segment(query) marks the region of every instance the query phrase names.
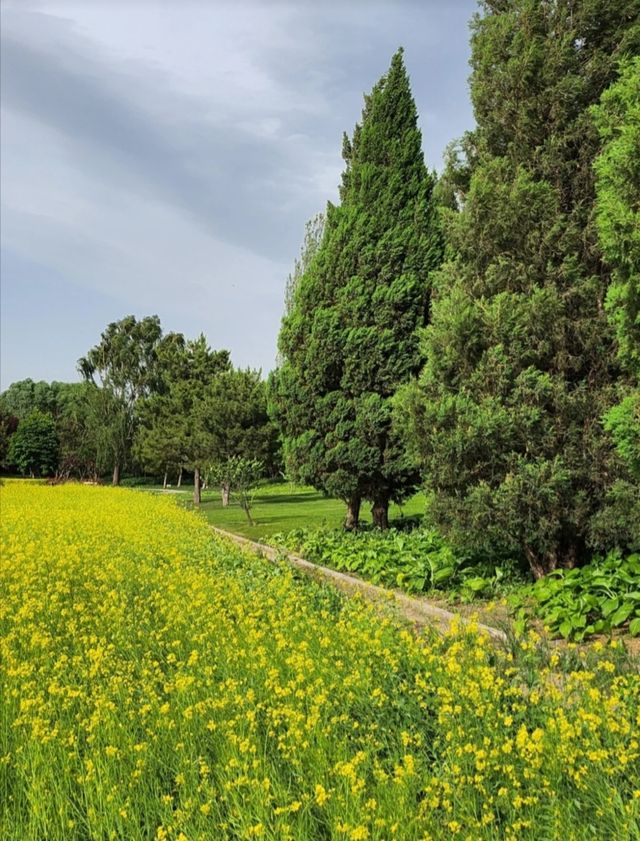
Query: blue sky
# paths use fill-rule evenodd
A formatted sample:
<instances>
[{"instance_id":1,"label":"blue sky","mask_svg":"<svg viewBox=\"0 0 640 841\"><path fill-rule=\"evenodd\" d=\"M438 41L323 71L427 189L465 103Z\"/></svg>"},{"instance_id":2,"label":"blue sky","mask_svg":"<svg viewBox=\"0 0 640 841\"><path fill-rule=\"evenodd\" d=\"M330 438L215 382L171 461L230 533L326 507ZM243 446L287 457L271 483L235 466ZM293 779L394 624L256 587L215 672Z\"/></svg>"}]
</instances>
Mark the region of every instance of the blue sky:
<instances>
[{"instance_id":1,"label":"blue sky","mask_svg":"<svg viewBox=\"0 0 640 841\"><path fill-rule=\"evenodd\" d=\"M467 88L469 49L468 23L477 5L469 0L280 2L267 0L216 2L141 0L103 2L6 0L2 7L1 307L0 388L22 378L76 380L75 361L95 343L107 323L127 315L159 314L164 327L191 336L204 332L213 348L228 348L236 365L273 368L286 277L300 248L306 220L337 198L342 131L351 132L361 113L362 97L387 69L392 53L402 44L419 112L427 165L440 169L444 146L474 124Z\"/></svg>"}]
</instances>

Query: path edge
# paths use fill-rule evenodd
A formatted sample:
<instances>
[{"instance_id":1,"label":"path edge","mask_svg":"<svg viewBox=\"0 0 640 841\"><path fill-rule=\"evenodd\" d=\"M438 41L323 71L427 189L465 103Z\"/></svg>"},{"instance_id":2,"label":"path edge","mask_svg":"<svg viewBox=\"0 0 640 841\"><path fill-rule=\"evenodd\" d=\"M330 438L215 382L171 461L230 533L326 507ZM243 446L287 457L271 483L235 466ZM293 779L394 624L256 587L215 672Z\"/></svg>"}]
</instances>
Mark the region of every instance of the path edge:
<instances>
[{"instance_id":1,"label":"path edge","mask_svg":"<svg viewBox=\"0 0 640 841\"><path fill-rule=\"evenodd\" d=\"M446 610L421 599L417 599L404 593L379 586L365 580L309 561L304 558L289 551L264 544L215 526L210 526L211 530L218 535L273 561L284 557L294 567L314 578L328 581L344 592L357 593L375 606L390 605L397 607L404 618L418 626L435 626L440 630L448 630L453 622L462 625L472 624L497 642L506 643L508 638L504 631L481 623L472 622L460 614Z\"/></svg>"}]
</instances>

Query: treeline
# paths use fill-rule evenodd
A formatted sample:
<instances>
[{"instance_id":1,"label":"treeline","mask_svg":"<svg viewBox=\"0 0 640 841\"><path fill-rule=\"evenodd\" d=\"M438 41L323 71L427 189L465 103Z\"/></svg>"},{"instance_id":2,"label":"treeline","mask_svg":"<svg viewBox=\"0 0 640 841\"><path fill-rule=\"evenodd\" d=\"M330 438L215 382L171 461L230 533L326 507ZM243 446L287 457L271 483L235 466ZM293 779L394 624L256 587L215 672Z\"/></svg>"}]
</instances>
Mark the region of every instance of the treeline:
<instances>
[{"instance_id":1,"label":"treeline","mask_svg":"<svg viewBox=\"0 0 640 841\"><path fill-rule=\"evenodd\" d=\"M414 101L400 49L387 73L366 97L361 121L342 147L345 164L338 205L328 205L324 227L291 291L279 338L280 365L270 378L271 408L281 431L287 468L290 474L347 502L347 527L357 526L361 502L370 502L375 525L386 527L388 506L425 486L429 496L427 517L457 549L496 559L523 559L537 578L557 567L582 563L598 550L640 547L640 108L640 30L636 0L589 0L542 3L537 0L487 0L472 23L471 92L477 127L449 149L445 171L439 181L425 169Z\"/></svg>"},{"instance_id":2,"label":"treeline","mask_svg":"<svg viewBox=\"0 0 640 841\"><path fill-rule=\"evenodd\" d=\"M132 315L107 326L98 344L77 363L84 382L71 384L22 381L14 384L0 396L0 457L5 466L14 466L24 475L97 480L108 472L113 484L119 484L124 470L143 471L162 478L166 487L169 476L180 485L184 469L194 475L194 501L200 502L202 486L208 474L215 474L226 504L231 483L240 476L274 475L280 466L276 431L267 414L266 388L259 371L233 368L227 351L212 351L203 336L188 341L179 333L164 334L156 315L137 320Z\"/></svg>"}]
</instances>

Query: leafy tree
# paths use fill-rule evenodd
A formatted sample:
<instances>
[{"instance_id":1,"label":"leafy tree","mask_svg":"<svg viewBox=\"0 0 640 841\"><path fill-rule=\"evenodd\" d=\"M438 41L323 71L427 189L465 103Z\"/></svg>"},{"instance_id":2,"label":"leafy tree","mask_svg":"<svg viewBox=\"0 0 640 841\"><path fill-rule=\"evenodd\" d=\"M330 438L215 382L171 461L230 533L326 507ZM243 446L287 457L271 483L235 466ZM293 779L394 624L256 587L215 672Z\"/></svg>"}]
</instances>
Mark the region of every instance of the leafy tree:
<instances>
[{"instance_id":1,"label":"leafy tree","mask_svg":"<svg viewBox=\"0 0 640 841\"><path fill-rule=\"evenodd\" d=\"M96 405L105 398L100 389L90 383L58 384L56 427L60 443L60 451L58 469L58 477L66 479L73 477L96 480L102 470L109 467L109 457L105 449L102 406Z\"/></svg>"},{"instance_id":2,"label":"leafy tree","mask_svg":"<svg viewBox=\"0 0 640 841\"><path fill-rule=\"evenodd\" d=\"M496 557L517 555L526 558L535 576L586 558L588 545L612 539L601 517L597 537L593 525L621 468L599 421L614 400L617 371L613 338L603 305L610 276L599 251L594 218L594 160L600 144L589 109L615 77L619 58L638 47L637 4L632 0L541 3L537 0L488 0L473 23L471 92L478 128L466 139L469 182L460 213L450 212L447 227L451 257L436 277L432 321L425 333L423 351L427 360L418 388L410 389L399 402L399 420L409 418L409 434L425 468L428 487L434 494L430 514L456 545Z\"/></svg>"},{"instance_id":3,"label":"leafy tree","mask_svg":"<svg viewBox=\"0 0 640 841\"><path fill-rule=\"evenodd\" d=\"M122 469L128 457L135 429L135 408L137 401L151 393L158 384L157 353L162 336L160 321L157 316L150 316L137 321L134 316L128 316L121 320L109 324L101 337L101 341L78 361L78 369L86 381L101 385L105 394L100 404L104 411L102 419L102 431L104 450L109 453L113 472L113 485L119 484Z\"/></svg>"},{"instance_id":4,"label":"leafy tree","mask_svg":"<svg viewBox=\"0 0 640 841\"><path fill-rule=\"evenodd\" d=\"M50 384L44 381L36 381L29 378L12 383L0 396L0 403L6 412L20 419L25 418L33 412L38 411L55 416L57 411L57 401L56 397L57 387L61 384L55 383Z\"/></svg>"},{"instance_id":5,"label":"leafy tree","mask_svg":"<svg viewBox=\"0 0 640 841\"><path fill-rule=\"evenodd\" d=\"M240 504L246 515L249 525L255 525L251 513L253 498L253 492L258 485L261 478L264 474L264 463L258 459L239 456L232 456L215 463L210 468L213 481L217 484L227 489L227 493L236 495Z\"/></svg>"},{"instance_id":6,"label":"leafy tree","mask_svg":"<svg viewBox=\"0 0 640 841\"><path fill-rule=\"evenodd\" d=\"M21 421L16 431L12 436L9 444L8 459L10 463L15 465L23 475L38 476L53 475L57 467L59 443L54 420L51 416L36 410Z\"/></svg>"},{"instance_id":7,"label":"leafy tree","mask_svg":"<svg viewBox=\"0 0 640 841\"><path fill-rule=\"evenodd\" d=\"M356 126L352 139L344 138L343 155L346 165L340 190L340 206L328 206L323 237L304 274L296 282L290 309L283 319L279 342L282 363L271 381L271 406L281 429L288 469L292 475L347 502L347 527L357 526L361 499L371 500L374 523L385 528L390 499L401 500L414 490L419 477L415 464L408 458L403 441L391 430L391 399L397 388L419 370L418 330L427 322L429 305L429 273L440 262L441 244L430 199L435 181L425 168L415 107L401 49L392 58L390 69L366 98L361 123Z\"/></svg>"},{"instance_id":8,"label":"leafy tree","mask_svg":"<svg viewBox=\"0 0 640 841\"><path fill-rule=\"evenodd\" d=\"M2 401L0 399L0 469L4 469L9 466L8 455L11 437L17 429L19 421L13 414L6 409Z\"/></svg>"}]
</instances>

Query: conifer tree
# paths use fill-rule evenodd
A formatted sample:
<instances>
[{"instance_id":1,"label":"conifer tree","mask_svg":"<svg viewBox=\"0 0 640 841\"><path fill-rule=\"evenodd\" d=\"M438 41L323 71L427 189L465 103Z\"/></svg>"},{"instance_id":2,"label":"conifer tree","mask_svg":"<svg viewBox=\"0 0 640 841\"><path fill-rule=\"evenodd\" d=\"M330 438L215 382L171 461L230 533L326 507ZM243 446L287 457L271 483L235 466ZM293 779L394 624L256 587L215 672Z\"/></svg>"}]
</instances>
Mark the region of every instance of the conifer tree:
<instances>
[{"instance_id":1,"label":"conifer tree","mask_svg":"<svg viewBox=\"0 0 640 841\"><path fill-rule=\"evenodd\" d=\"M371 500L374 524L386 528L389 500L401 500L415 489L419 475L401 439L391 430L391 399L399 386L420 370L418 331L427 322L429 307L429 273L440 262L441 244L430 199L435 181L425 167L415 105L401 51L394 54L389 71L366 97L362 118L351 139L344 137L343 152L345 163L338 206L328 205L323 238L306 271L296 284L290 308L283 321L279 342L282 365L272 380L272 401L282 432L288 467L292 475L348 502L347 527L357 526L361 499Z\"/></svg>"},{"instance_id":2,"label":"conifer tree","mask_svg":"<svg viewBox=\"0 0 640 841\"><path fill-rule=\"evenodd\" d=\"M618 356L627 376L620 383L620 403L612 408L605 417L605 426L612 435L620 454L636 480L640 480L640 56L623 64L621 76L602 96L600 104L592 110L604 146L596 160L597 220L601 246L606 259L613 271L612 282L607 295L607 308L616 333Z\"/></svg>"},{"instance_id":3,"label":"conifer tree","mask_svg":"<svg viewBox=\"0 0 640 841\"><path fill-rule=\"evenodd\" d=\"M615 381L619 374L613 337L604 306L610 275L600 253L594 217L594 159L600 147L590 108L616 76L620 58L638 51L638 6L634 0L589 0L542 3L537 0L485 0L484 14L473 22L471 91L478 128L467 139L470 178L461 213L452 215L447 229L454 258L445 264L435 280L435 301L424 347L427 362L417 390L410 391L400 405L412 420L413 438L434 497L431 515L455 543L492 556L524 556L537 577L558 566L579 563L595 544L606 539L601 518L597 540L592 525L622 467L602 427L601 418L615 400Z\"/></svg>"}]
</instances>

